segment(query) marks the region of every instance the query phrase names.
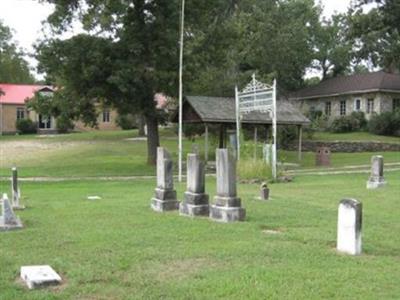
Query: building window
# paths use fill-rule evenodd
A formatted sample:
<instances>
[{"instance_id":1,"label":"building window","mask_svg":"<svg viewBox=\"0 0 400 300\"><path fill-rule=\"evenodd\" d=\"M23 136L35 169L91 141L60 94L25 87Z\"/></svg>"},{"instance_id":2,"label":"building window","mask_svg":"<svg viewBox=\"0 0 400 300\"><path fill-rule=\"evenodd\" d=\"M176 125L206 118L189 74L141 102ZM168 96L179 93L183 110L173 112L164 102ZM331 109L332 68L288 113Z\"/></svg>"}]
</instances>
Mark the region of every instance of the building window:
<instances>
[{"instance_id":1,"label":"building window","mask_svg":"<svg viewBox=\"0 0 400 300\"><path fill-rule=\"evenodd\" d=\"M325 105L325 115L330 116L331 116L331 102L326 102Z\"/></svg>"},{"instance_id":2,"label":"building window","mask_svg":"<svg viewBox=\"0 0 400 300\"><path fill-rule=\"evenodd\" d=\"M367 113L370 114L374 112L374 99L368 99L367 102Z\"/></svg>"},{"instance_id":3,"label":"building window","mask_svg":"<svg viewBox=\"0 0 400 300\"><path fill-rule=\"evenodd\" d=\"M25 108L21 107L17 107L17 112L16 110L17 116L17 120L24 119L25 117Z\"/></svg>"},{"instance_id":4,"label":"building window","mask_svg":"<svg viewBox=\"0 0 400 300\"><path fill-rule=\"evenodd\" d=\"M346 115L346 102L347 101L344 100L340 101L340 115Z\"/></svg>"},{"instance_id":5,"label":"building window","mask_svg":"<svg viewBox=\"0 0 400 300\"><path fill-rule=\"evenodd\" d=\"M397 110L395 109L400 109L400 98L396 98L398 99L393 99L393 111Z\"/></svg>"},{"instance_id":6,"label":"building window","mask_svg":"<svg viewBox=\"0 0 400 300\"><path fill-rule=\"evenodd\" d=\"M110 111L108 110L104 110L103 113L103 123L109 123L110 121Z\"/></svg>"},{"instance_id":7,"label":"building window","mask_svg":"<svg viewBox=\"0 0 400 300\"><path fill-rule=\"evenodd\" d=\"M360 111L361 109L361 99L356 99L354 103L354 111Z\"/></svg>"}]
</instances>

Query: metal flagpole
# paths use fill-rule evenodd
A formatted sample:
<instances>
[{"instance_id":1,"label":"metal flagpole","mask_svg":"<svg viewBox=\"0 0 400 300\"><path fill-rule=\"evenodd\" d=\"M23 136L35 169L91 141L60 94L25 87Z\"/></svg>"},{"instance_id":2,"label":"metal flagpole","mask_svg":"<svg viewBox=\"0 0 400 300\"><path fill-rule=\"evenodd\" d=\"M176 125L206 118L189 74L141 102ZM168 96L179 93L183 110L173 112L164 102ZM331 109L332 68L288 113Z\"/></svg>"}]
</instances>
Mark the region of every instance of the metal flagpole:
<instances>
[{"instance_id":1,"label":"metal flagpole","mask_svg":"<svg viewBox=\"0 0 400 300\"><path fill-rule=\"evenodd\" d=\"M237 159L239 162L240 158L240 119L239 104L238 89L236 85L235 88L235 99L236 117L236 151Z\"/></svg>"},{"instance_id":2,"label":"metal flagpole","mask_svg":"<svg viewBox=\"0 0 400 300\"><path fill-rule=\"evenodd\" d=\"M180 45L179 78L179 144L178 149L179 147L179 161L178 163L179 167L179 171L178 178L179 182L182 182L182 128L182 113L183 115L182 108L182 76L183 54L183 50L184 28L184 18L185 0L182 0L181 15L181 24L180 41Z\"/></svg>"},{"instance_id":3,"label":"metal flagpole","mask_svg":"<svg viewBox=\"0 0 400 300\"><path fill-rule=\"evenodd\" d=\"M273 111L272 115L273 135L273 140L272 159L272 170L273 178L276 179L277 177L277 123L276 102L276 79L274 79L273 84L273 100L272 98L273 103L272 107Z\"/></svg>"}]
</instances>

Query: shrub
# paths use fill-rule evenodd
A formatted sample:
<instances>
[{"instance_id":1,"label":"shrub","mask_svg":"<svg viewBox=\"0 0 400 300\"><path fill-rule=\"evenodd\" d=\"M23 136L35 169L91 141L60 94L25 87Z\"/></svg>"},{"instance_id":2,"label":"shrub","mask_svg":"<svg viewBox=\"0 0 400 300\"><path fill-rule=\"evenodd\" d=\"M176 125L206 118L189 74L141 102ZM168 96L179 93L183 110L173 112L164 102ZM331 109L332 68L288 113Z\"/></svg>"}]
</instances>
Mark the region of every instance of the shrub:
<instances>
[{"instance_id":1,"label":"shrub","mask_svg":"<svg viewBox=\"0 0 400 300\"><path fill-rule=\"evenodd\" d=\"M119 127L124 130L128 130L137 128L137 122L136 117L131 114L126 114L122 115L118 115L116 122Z\"/></svg>"},{"instance_id":2,"label":"shrub","mask_svg":"<svg viewBox=\"0 0 400 300\"><path fill-rule=\"evenodd\" d=\"M240 179L257 179L268 180L272 179L272 175L271 168L266 163L259 160L247 159L243 159L241 158L238 163L237 168L237 173Z\"/></svg>"},{"instance_id":3,"label":"shrub","mask_svg":"<svg viewBox=\"0 0 400 300\"><path fill-rule=\"evenodd\" d=\"M354 118L359 121L358 127L360 128L354 128L354 130L363 130L367 129L367 125L368 123L365 117L365 116L364 112L358 111L360 112L352 112L350 116L353 118Z\"/></svg>"},{"instance_id":4,"label":"shrub","mask_svg":"<svg viewBox=\"0 0 400 300\"><path fill-rule=\"evenodd\" d=\"M330 127L330 131L337 133L342 133L354 131L360 129L360 121L356 118L355 118L350 115L348 116L343 116L339 117L334 120L333 121Z\"/></svg>"},{"instance_id":5,"label":"shrub","mask_svg":"<svg viewBox=\"0 0 400 300\"><path fill-rule=\"evenodd\" d=\"M63 116L59 116L56 120L56 126L58 133L66 133L74 128L74 125L72 121L67 117Z\"/></svg>"},{"instance_id":6,"label":"shrub","mask_svg":"<svg viewBox=\"0 0 400 300\"><path fill-rule=\"evenodd\" d=\"M29 134L36 133L37 131L37 124L31 120L29 119L20 119L16 121L16 127L18 131L19 132L23 134Z\"/></svg>"},{"instance_id":7,"label":"shrub","mask_svg":"<svg viewBox=\"0 0 400 300\"><path fill-rule=\"evenodd\" d=\"M369 132L380 135L400 136L400 110L396 110L395 112L386 112L379 115L373 115L369 122L368 126Z\"/></svg>"}]
</instances>

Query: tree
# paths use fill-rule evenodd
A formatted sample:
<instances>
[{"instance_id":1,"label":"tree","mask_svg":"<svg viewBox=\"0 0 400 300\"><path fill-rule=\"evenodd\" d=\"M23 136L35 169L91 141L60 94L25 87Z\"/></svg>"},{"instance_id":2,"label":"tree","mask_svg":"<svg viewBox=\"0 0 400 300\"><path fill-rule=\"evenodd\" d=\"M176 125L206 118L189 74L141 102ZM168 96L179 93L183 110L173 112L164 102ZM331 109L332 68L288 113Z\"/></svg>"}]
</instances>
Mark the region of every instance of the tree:
<instances>
[{"instance_id":1,"label":"tree","mask_svg":"<svg viewBox=\"0 0 400 300\"><path fill-rule=\"evenodd\" d=\"M145 117L148 130L148 162L154 164L156 160L156 149L159 145L158 122L154 99L154 93L159 92L175 96L178 65L178 42L180 1L175 0L167 1L159 0L149 1L143 0L121 1L89 0L82 1L46 0L57 5L54 12L47 21L57 33L67 29L75 17L80 19L88 33L75 36L68 40L61 40L55 37L42 42L38 47L38 56L40 70L46 72L49 76L60 88L55 94L62 94L74 108L73 115L82 118L86 124L96 124L96 107L98 103L113 107L120 112L136 114L141 113ZM75 14L78 9L80 14Z\"/></svg>"},{"instance_id":2,"label":"tree","mask_svg":"<svg viewBox=\"0 0 400 300\"><path fill-rule=\"evenodd\" d=\"M358 0L352 9L348 13L348 17L350 22L348 38L355 41L356 57L360 60L369 60L373 65L382 67L390 71L400 68L400 3L396 0L378 0L374 1ZM363 9L364 5L372 2L374 2L378 5L367 13L364 13Z\"/></svg>"},{"instance_id":3,"label":"tree","mask_svg":"<svg viewBox=\"0 0 400 300\"><path fill-rule=\"evenodd\" d=\"M12 40L12 33L9 27L5 26L0 19L0 82L11 83L34 83L34 78L31 74L28 64L23 57L23 53Z\"/></svg>"},{"instance_id":4,"label":"tree","mask_svg":"<svg viewBox=\"0 0 400 300\"><path fill-rule=\"evenodd\" d=\"M346 33L348 26L344 15L334 15L331 20L324 20L321 22L316 24L313 43L315 48L314 61L313 67L322 72L322 79L326 79L328 77L334 77L338 75L342 75L348 71L352 60L352 43L346 39Z\"/></svg>"}]
</instances>

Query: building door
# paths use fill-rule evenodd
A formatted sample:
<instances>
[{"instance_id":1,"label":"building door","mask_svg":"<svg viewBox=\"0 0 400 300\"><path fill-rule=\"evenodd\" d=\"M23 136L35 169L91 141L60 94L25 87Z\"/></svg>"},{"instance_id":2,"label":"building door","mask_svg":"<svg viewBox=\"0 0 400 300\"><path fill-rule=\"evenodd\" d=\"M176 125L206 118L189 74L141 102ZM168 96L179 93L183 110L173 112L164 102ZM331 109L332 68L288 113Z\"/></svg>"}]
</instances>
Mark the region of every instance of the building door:
<instances>
[{"instance_id":1,"label":"building door","mask_svg":"<svg viewBox=\"0 0 400 300\"><path fill-rule=\"evenodd\" d=\"M40 114L39 115L39 129L51 129L51 117L44 116Z\"/></svg>"}]
</instances>

